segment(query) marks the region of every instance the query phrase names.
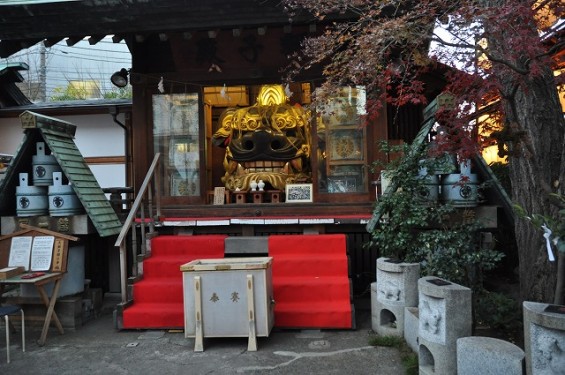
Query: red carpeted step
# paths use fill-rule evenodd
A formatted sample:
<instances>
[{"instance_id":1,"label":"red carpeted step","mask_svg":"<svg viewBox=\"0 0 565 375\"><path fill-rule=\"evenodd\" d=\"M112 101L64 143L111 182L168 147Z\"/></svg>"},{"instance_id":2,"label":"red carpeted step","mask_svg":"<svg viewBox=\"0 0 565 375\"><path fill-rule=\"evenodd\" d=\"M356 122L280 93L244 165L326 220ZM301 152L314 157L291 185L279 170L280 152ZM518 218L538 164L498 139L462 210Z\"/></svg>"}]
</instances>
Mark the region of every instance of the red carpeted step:
<instances>
[{"instance_id":1,"label":"red carpeted step","mask_svg":"<svg viewBox=\"0 0 565 375\"><path fill-rule=\"evenodd\" d=\"M160 278L158 279L146 279L135 284L133 291L133 299L135 304L140 303L183 303L183 289L182 280L173 280L165 278Z\"/></svg>"},{"instance_id":2,"label":"red carpeted step","mask_svg":"<svg viewBox=\"0 0 565 375\"><path fill-rule=\"evenodd\" d=\"M335 254L346 257L346 243L344 234L323 234L321 235L273 235L269 237L269 254L276 255L291 255L295 254L304 256L316 254Z\"/></svg>"},{"instance_id":3,"label":"red carpeted step","mask_svg":"<svg viewBox=\"0 0 565 375\"><path fill-rule=\"evenodd\" d=\"M351 293L346 250L346 240L343 234L326 235L278 235L269 237L269 255L273 257L273 293L275 301L275 323L276 327L299 328L352 328L354 315L351 306Z\"/></svg>"},{"instance_id":4,"label":"red carpeted step","mask_svg":"<svg viewBox=\"0 0 565 375\"><path fill-rule=\"evenodd\" d=\"M216 259L224 257L224 241L227 236L223 235L200 235L196 236L159 236L152 239L151 246L151 256L143 262L143 278L133 285L133 304L123 311L123 329L151 329L184 328L184 315L181 265L196 259Z\"/></svg>"},{"instance_id":5,"label":"red carpeted step","mask_svg":"<svg viewBox=\"0 0 565 375\"><path fill-rule=\"evenodd\" d=\"M289 255L285 254L277 254L276 257L278 261L275 272L282 277L297 275L295 276L309 275L316 277L333 277L337 276L348 275L348 265L347 260L343 255L333 254L329 253L322 256L311 254L298 255L294 254Z\"/></svg>"},{"instance_id":6,"label":"red carpeted step","mask_svg":"<svg viewBox=\"0 0 565 375\"><path fill-rule=\"evenodd\" d=\"M308 304L296 303L279 303L277 302L275 306L275 318L276 326L282 328L302 328L306 327L313 328L351 329L354 325L352 320L353 312L351 304L347 305L343 303L312 303Z\"/></svg>"},{"instance_id":7,"label":"red carpeted step","mask_svg":"<svg viewBox=\"0 0 565 375\"><path fill-rule=\"evenodd\" d=\"M193 260L207 258L207 255L204 257L197 256L196 259L194 254L187 252L186 254L176 255L168 255L166 256L153 254L150 258L144 260L143 267L143 278L163 278L178 277L182 278L180 271L180 266Z\"/></svg>"},{"instance_id":8,"label":"red carpeted step","mask_svg":"<svg viewBox=\"0 0 565 375\"><path fill-rule=\"evenodd\" d=\"M274 294L275 301L278 305L279 302L306 303L321 303L326 302L331 303L340 301L346 297L349 303L350 281L348 278L340 277L303 277L278 277L272 282L277 285Z\"/></svg>"},{"instance_id":9,"label":"red carpeted step","mask_svg":"<svg viewBox=\"0 0 565 375\"><path fill-rule=\"evenodd\" d=\"M151 242L152 255L161 255L186 254L188 250L189 252L196 257L193 259L205 259L210 253L221 249L223 254L225 235L172 235L164 235L153 238Z\"/></svg>"},{"instance_id":10,"label":"red carpeted step","mask_svg":"<svg viewBox=\"0 0 565 375\"><path fill-rule=\"evenodd\" d=\"M124 312L124 329L163 329L184 328L184 310L183 303L138 303L134 302L134 305L127 308ZM127 327L126 324L126 315L127 317Z\"/></svg>"}]
</instances>

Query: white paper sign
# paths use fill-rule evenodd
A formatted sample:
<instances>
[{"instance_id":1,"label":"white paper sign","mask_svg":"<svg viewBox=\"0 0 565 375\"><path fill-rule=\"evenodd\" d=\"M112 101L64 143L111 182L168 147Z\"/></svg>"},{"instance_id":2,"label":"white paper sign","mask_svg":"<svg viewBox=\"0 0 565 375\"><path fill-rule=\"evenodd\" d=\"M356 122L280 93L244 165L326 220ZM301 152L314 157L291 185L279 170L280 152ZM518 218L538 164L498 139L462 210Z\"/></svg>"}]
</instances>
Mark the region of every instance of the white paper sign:
<instances>
[{"instance_id":1,"label":"white paper sign","mask_svg":"<svg viewBox=\"0 0 565 375\"><path fill-rule=\"evenodd\" d=\"M17 237L13 237L11 243L8 265L10 267L24 267L25 271L29 271L30 261L30 257L33 239L33 236L21 236Z\"/></svg>"},{"instance_id":2,"label":"white paper sign","mask_svg":"<svg viewBox=\"0 0 565 375\"><path fill-rule=\"evenodd\" d=\"M214 197L213 204L216 205L222 205L224 204L225 194L225 187L215 187L214 190Z\"/></svg>"},{"instance_id":3,"label":"white paper sign","mask_svg":"<svg viewBox=\"0 0 565 375\"><path fill-rule=\"evenodd\" d=\"M36 236L33 242L31 254L31 271L47 271L50 269L52 258L53 252L54 236Z\"/></svg>"}]
</instances>

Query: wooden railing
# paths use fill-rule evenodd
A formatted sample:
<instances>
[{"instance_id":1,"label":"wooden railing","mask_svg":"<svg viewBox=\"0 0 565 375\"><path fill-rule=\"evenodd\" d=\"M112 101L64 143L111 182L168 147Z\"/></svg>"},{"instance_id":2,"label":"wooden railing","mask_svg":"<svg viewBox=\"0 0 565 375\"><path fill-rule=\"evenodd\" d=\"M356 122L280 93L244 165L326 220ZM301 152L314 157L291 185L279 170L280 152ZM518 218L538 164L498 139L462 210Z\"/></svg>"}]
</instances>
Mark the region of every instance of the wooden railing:
<instances>
[{"instance_id":1,"label":"wooden railing","mask_svg":"<svg viewBox=\"0 0 565 375\"><path fill-rule=\"evenodd\" d=\"M155 231L155 223L159 221L161 216L160 193L160 160L161 154L157 152L149 168L144 180L132 205L128 215L124 222L122 229L114 245L119 248L120 254L120 272L121 294L121 301L124 305L128 300L127 289L127 280L128 276L127 267L127 243L126 239L129 232L131 236L132 266L131 274L135 277L139 274L138 258L143 258L147 252L147 240ZM139 221L139 226L141 243L138 246L137 226ZM153 214L153 208L155 204L156 214ZM146 216L145 207L148 209L148 216ZM140 219L137 223L136 219Z\"/></svg>"}]
</instances>

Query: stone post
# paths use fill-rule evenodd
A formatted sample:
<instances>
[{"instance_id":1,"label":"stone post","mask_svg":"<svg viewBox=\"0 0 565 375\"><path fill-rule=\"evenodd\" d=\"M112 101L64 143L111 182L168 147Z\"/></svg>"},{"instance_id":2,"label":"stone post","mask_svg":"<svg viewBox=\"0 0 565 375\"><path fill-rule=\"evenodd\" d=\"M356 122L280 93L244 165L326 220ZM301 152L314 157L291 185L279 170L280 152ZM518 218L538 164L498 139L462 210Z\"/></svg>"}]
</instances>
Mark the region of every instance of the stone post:
<instances>
[{"instance_id":1,"label":"stone post","mask_svg":"<svg viewBox=\"0 0 565 375\"><path fill-rule=\"evenodd\" d=\"M523 301L523 308L524 334L524 344L526 356L526 373L529 375L552 375L565 374L565 306Z\"/></svg>"},{"instance_id":2,"label":"stone post","mask_svg":"<svg viewBox=\"0 0 565 375\"><path fill-rule=\"evenodd\" d=\"M419 323L418 327L419 343L419 374L457 375L457 351L456 347L457 339L472 335L472 292L469 288L435 277L428 276L418 280L419 298Z\"/></svg>"},{"instance_id":3,"label":"stone post","mask_svg":"<svg viewBox=\"0 0 565 375\"><path fill-rule=\"evenodd\" d=\"M419 263L412 263L396 262L388 258L379 258L377 261L377 270L376 283L371 284L372 324L372 330L381 335L391 335L403 337L404 329L404 311L405 307L415 307L418 303L418 279L420 275L420 267Z\"/></svg>"}]
</instances>

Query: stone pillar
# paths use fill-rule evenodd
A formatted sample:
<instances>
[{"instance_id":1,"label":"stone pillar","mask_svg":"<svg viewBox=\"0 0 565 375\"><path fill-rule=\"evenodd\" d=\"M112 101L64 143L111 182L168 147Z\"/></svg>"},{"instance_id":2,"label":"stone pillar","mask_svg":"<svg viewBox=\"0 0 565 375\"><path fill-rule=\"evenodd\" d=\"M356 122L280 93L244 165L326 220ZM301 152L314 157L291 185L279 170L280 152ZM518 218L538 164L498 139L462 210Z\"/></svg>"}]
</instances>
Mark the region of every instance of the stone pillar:
<instances>
[{"instance_id":1,"label":"stone pillar","mask_svg":"<svg viewBox=\"0 0 565 375\"><path fill-rule=\"evenodd\" d=\"M524 301L523 306L524 336L524 344L526 356L526 373L529 375L560 375L565 374L565 306L555 305Z\"/></svg>"},{"instance_id":2,"label":"stone pillar","mask_svg":"<svg viewBox=\"0 0 565 375\"><path fill-rule=\"evenodd\" d=\"M453 375L457 374L457 351L456 347L457 339L472 335L472 293L470 289L436 277L427 276L418 280L419 298L419 323L418 327L419 345L419 374L430 374Z\"/></svg>"},{"instance_id":3,"label":"stone pillar","mask_svg":"<svg viewBox=\"0 0 565 375\"><path fill-rule=\"evenodd\" d=\"M416 353L418 353L418 336L419 318L418 307L405 307L404 312L404 338L408 346Z\"/></svg>"},{"instance_id":4,"label":"stone pillar","mask_svg":"<svg viewBox=\"0 0 565 375\"><path fill-rule=\"evenodd\" d=\"M519 375L523 373L524 355L524 351L517 346L507 341L489 337L472 336L457 339L457 375L475 375L480 374L484 375L513 374Z\"/></svg>"},{"instance_id":5,"label":"stone pillar","mask_svg":"<svg viewBox=\"0 0 565 375\"><path fill-rule=\"evenodd\" d=\"M381 335L391 335L403 337L404 331L404 321L405 307L415 307L418 303L418 279L420 275L420 267L419 263L413 263L395 262L388 258L379 258L377 261L377 268L376 283L371 284L372 324L372 330Z\"/></svg>"}]
</instances>

